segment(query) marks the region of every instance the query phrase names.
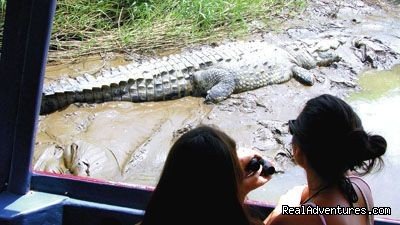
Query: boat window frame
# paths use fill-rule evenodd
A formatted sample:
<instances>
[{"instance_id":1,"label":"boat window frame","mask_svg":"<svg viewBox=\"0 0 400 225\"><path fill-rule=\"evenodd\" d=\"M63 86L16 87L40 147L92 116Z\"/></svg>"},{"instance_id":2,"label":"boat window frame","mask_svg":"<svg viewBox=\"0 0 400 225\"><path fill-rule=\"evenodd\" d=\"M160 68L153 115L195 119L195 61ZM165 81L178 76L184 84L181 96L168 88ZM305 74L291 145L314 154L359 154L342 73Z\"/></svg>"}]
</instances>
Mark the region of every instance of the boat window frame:
<instances>
[{"instance_id":1,"label":"boat window frame","mask_svg":"<svg viewBox=\"0 0 400 225\"><path fill-rule=\"evenodd\" d=\"M36 131L38 122L44 77L53 19L55 14L56 0L13 0L6 2L6 9L0 60L0 76L2 80L0 88L0 185L0 192L8 192L19 195L24 195L31 191L36 191L57 194L76 199L141 209L144 209L152 191L153 187L117 183L69 175L57 175L32 170L32 161Z\"/></svg>"},{"instance_id":2,"label":"boat window frame","mask_svg":"<svg viewBox=\"0 0 400 225\"><path fill-rule=\"evenodd\" d=\"M26 193L30 190L31 171L31 163L36 129L41 98L42 87L51 30L52 22L55 10L56 0L16 0L6 2L6 7L0 63L0 76L2 80L0 88L1 105L0 110L0 140L1 144L0 149L0 190L22 195Z\"/></svg>"}]
</instances>

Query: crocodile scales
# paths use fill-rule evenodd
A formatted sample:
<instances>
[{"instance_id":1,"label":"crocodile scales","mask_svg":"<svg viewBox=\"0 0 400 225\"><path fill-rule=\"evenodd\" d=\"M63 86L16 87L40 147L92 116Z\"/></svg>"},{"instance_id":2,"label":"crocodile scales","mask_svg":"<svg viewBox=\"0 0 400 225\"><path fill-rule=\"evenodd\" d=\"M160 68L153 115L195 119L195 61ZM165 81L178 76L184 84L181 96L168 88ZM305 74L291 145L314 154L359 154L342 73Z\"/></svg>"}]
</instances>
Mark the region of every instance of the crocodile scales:
<instances>
[{"instance_id":1,"label":"crocodile scales","mask_svg":"<svg viewBox=\"0 0 400 225\"><path fill-rule=\"evenodd\" d=\"M320 66L327 66L341 59L329 51L325 52L313 52L306 48L300 48L296 45L284 47L260 41L243 42L231 44L226 44L215 47L203 47L197 50L188 51L178 54L137 62L103 71L97 77L87 74L74 78L62 78L56 81L44 85L41 106L41 114L48 114L73 103L98 103L110 101L124 101L137 102L171 100L187 96L205 96L207 102L217 102L225 99L232 94L259 88L266 85L283 83L294 77L303 84L312 85L314 81L312 73L308 70Z\"/></svg>"}]
</instances>

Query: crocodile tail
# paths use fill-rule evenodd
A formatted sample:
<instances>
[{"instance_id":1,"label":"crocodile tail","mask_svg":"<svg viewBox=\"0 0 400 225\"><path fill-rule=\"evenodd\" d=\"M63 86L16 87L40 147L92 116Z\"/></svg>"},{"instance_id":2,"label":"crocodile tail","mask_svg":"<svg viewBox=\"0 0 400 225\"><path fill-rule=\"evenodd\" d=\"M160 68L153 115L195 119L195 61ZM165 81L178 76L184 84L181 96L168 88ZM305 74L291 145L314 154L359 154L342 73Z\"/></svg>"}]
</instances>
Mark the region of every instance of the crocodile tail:
<instances>
[{"instance_id":1,"label":"crocodile tail","mask_svg":"<svg viewBox=\"0 0 400 225\"><path fill-rule=\"evenodd\" d=\"M64 108L74 103L101 103L111 101L118 101L141 102L154 101L171 100L191 95L192 91L192 86L189 74L176 75L176 71L175 74L165 73L146 78L130 79L116 83L112 83L109 85L103 85L100 87L94 87L81 90L73 91L56 92L51 94L44 95L43 93L42 98L40 114L43 115L51 113Z\"/></svg>"},{"instance_id":2,"label":"crocodile tail","mask_svg":"<svg viewBox=\"0 0 400 225\"><path fill-rule=\"evenodd\" d=\"M40 111L40 115L48 114L65 107L70 104L74 102L75 97L75 93L73 92L66 92L62 93L57 93L49 95L42 95L41 106Z\"/></svg>"}]
</instances>

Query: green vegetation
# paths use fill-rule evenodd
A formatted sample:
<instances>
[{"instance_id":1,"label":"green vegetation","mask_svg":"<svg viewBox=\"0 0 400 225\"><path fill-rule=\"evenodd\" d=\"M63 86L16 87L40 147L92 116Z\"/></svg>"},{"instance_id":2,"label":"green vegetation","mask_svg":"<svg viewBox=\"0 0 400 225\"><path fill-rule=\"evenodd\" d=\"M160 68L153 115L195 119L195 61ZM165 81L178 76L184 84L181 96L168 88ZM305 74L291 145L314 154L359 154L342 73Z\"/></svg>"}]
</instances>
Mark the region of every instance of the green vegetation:
<instances>
[{"instance_id":1,"label":"green vegetation","mask_svg":"<svg viewBox=\"0 0 400 225\"><path fill-rule=\"evenodd\" d=\"M3 27L5 16L5 10L6 4L6 0L0 0L0 49L1 51L2 41Z\"/></svg>"},{"instance_id":2,"label":"green vegetation","mask_svg":"<svg viewBox=\"0 0 400 225\"><path fill-rule=\"evenodd\" d=\"M178 0L81 0L59 0L53 27L52 43L51 50L68 50L61 56L65 57L109 51L128 51L143 52L166 51L175 49L192 44L217 41L229 37L238 37L248 34L250 22L256 19L261 22L267 24L278 15L285 17L305 7L305 0Z\"/></svg>"},{"instance_id":3,"label":"green vegetation","mask_svg":"<svg viewBox=\"0 0 400 225\"><path fill-rule=\"evenodd\" d=\"M4 20L5 14L6 0L0 0L0 26L3 27Z\"/></svg>"},{"instance_id":4,"label":"green vegetation","mask_svg":"<svg viewBox=\"0 0 400 225\"><path fill-rule=\"evenodd\" d=\"M0 0L0 15L4 15L5 11L5 9L6 1L4 0Z\"/></svg>"},{"instance_id":5,"label":"green vegetation","mask_svg":"<svg viewBox=\"0 0 400 225\"><path fill-rule=\"evenodd\" d=\"M227 38L234 38L249 35L251 22L255 21L262 26L256 29L265 29L271 25L271 21L282 20L304 8L307 0L178 0L58 0L54 23L49 56L58 58L75 57L88 54L110 51L122 51L149 52L174 50L192 44L208 42L209 43ZM4 5L5 0L0 0L1 4Z\"/></svg>"}]
</instances>

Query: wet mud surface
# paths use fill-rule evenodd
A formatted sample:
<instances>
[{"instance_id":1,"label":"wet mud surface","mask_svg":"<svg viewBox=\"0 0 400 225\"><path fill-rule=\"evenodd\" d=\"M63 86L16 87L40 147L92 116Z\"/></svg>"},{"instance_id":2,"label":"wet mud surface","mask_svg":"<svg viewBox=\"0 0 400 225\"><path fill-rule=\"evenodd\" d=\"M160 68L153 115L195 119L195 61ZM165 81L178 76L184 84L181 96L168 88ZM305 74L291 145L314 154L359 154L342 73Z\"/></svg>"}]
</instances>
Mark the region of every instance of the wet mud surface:
<instances>
[{"instance_id":1,"label":"wet mud surface","mask_svg":"<svg viewBox=\"0 0 400 225\"><path fill-rule=\"evenodd\" d=\"M68 173L120 182L149 185L155 185L169 148L175 139L184 132L202 123L216 125L234 138L239 146L253 148L272 161L283 174L293 166L288 156L290 149L290 136L287 130L287 121L296 117L306 101L311 98L324 93L329 93L343 98L360 89L357 83L359 74L363 71L376 67L380 69L387 69L400 62L400 58L393 57L388 60L385 56L389 51L400 54L400 20L398 7L387 3L380 6L370 4L364 1L330 1L311 1L310 7L295 19L282 23L283 31L273 31L262 33L255 33L251 38L273 43L276 40L296 41L329 36L343 38L366 36L379 41L391 48L382 50L382 55L378 54L374 60L362 62L363 53L355 54L348 41L343 48L338 49L343 57L341 61L329 67L312 69L317 81L313 86L305 86L293 79L286 83L269 86L233 95L219 104L203 104L204 98L188 97L172 101L143 103L113 102L98 104L74 104L65 109L40 118L37 134L34 158L34 169L58 173ZM57 79L58 72L49 66L47 80ZM83 72L77 68L69 71Z\"/></svg>"}]
</instances>

